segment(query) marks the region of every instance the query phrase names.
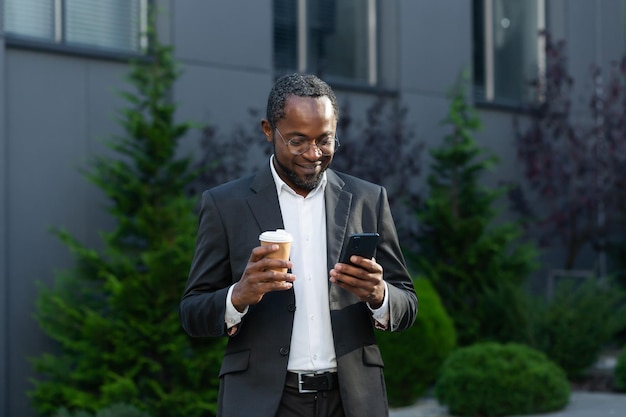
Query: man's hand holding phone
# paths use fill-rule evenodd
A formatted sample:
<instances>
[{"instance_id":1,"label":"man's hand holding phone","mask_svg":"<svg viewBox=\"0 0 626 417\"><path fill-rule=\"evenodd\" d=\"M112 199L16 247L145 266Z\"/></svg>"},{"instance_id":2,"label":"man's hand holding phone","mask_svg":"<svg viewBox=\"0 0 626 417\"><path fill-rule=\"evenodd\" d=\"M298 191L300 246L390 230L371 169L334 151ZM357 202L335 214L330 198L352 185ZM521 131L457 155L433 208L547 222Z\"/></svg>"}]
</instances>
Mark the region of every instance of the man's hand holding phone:
<instances>
[{"instance_id":1,"label":"man's hand holding phone","mask_svg":"<svg viewBox=\"0 0 626 417\"><path fill-rule=\"evenodd\" d=\"M339 261L330 272L330 279L331 283L335 284L355 294L360 300L368 303L374 309L382 305L385 293L385 289L382 277L383 271L381 266L374 259L379 234L375 233L362 233L350 236L348 242L344 245Z\"/></svg>"}]
</instances>

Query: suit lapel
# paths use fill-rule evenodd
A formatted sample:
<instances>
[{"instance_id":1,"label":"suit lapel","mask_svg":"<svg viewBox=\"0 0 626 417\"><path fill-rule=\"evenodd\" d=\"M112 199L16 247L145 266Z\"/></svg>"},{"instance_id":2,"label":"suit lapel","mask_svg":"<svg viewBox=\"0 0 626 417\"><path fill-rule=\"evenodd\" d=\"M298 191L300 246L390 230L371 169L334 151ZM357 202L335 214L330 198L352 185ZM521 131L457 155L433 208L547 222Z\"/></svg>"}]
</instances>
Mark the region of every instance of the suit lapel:
<instances>
[{"instance_id":1,"label":"suit lapel","mask_svg":"<svg viewBox=\"0 0 626 417\"><path fill-rule=\"evenodd\" d=\"M250 188L253 193L247 197L247 202L258 224L261 231L281 229L285 229L275 184L271 172L269 168L258 173L251 184ZM286 291L281 291L273 292L267 299L275 301L269 304L271 308L279 308L284 305L291 304L295 305L295 293L293 288ZM293 322L293 315L289 315L291 321L289 321L289 329L291 329ZM284 302L279 301L284 299Z\"/></svg>"},{"instance_id":2,"label":"suit lapel","mask_svg":"<svg viewBox=\"0 0 626 417\"><path fill-rule=\"evenodd\" d=\"M269 168L257 174L250 187L253 192L246 200L259 226L261 231L280 229L284 228L284 225L275 184Z\"/></svg>"},{"instance_id":3,"label":"suit lapel","mask_svg":"<svg viewBox=\"0 0 626 417\"><path fill-rule=\"evenodd\" d=\"M327 242L327 264L330 268L338 261L343 243L344 242L348 223L352 197L351 193L343 190L344 183L330 168L327 172L327 185L325 191L326 223Z\"/></svg>"},{"instance_id":4,"label":"suit lapel","mask_svg":"<svg viewBox=\"0 0 626 417\"><path fill-rule=\"evenodd\" d=\"M352 200L352 193L343 190L344 181L329 169L327 173L328 182L325 192L326 216L327 240L327 264L331 269L339 259L342 246L346 236ZM342 326L336 324L336 311L340 311L347 306L354 303L354 297L347 291L336 285L331 284L329 280L329 303L331 311L331 320L333 323L333 330Z\"/></svg>"}]
</instances>

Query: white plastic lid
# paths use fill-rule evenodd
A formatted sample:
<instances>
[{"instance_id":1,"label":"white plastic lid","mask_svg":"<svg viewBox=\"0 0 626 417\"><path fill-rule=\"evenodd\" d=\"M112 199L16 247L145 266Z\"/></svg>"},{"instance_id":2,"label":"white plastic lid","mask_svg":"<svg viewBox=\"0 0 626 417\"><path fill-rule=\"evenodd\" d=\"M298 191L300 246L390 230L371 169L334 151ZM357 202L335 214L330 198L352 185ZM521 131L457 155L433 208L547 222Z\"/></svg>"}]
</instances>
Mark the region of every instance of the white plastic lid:
<instances>
[{"instance_id":1,"label":"white plastic lid","mask_svg":"<svg viewBox=\"0 0 626 417\"><path fill-rule=\"evenodd\" d=\"M293 238L289 233L282 229L278 229L274 231L265 231L259 236L259 240L264 242L279 243L292 242Z\"/></svg>"}]
</instances>

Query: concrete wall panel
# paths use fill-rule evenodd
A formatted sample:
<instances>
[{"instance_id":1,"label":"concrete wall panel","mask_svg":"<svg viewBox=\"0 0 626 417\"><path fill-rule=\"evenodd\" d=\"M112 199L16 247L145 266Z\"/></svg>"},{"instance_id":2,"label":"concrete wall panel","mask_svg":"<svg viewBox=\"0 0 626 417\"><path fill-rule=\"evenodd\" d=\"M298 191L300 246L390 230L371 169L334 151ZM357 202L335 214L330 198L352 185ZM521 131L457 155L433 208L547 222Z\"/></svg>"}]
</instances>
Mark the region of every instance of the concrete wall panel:
<instances>
[{"instance_id":1,"label":"concrete wall panel","mask_svg":"<svg viewBox=\"0 0 626 417\"><path fill-rule=\"evenodd\" d=\"M25 393L32 387L28 381L32 369L26 359L53 348L53 344L42 334L33 318L37 289L35 281L51 283L54 271L70 266L71 262L68 249L48 231L52 227L66 228L79 239L84 241L90 236L94 241L104 217L95 214L94 186L87 182L78 169L86 166L92 142L92 136L113 129L110 87L119 73L118 68L109 68L105 65L91 66L87 60L50 54L13 50L7 51L6 92L10 104L7 108L7 131L9 158L7 168L9 180L8 225L10 269L9 308L9 347L10 407L14 415L28 415L29 404Z\"/></svg>"},{"instance_id":2,"label":"concrete wall panel","mask_svg":"<svg viewBox=\"0 0 626 417\"><path fill-rule=\"evenodd\" d=\"M273 31L272 26L267 23L272 21L272 0L250 0L217 2L202 0L173 1L172 9L173 28L172 26L173 40L177 44L176 55L181 59L224 68L245 68L251 71L268 71L273 63L272 53Z\"/></svg>"},{"instance_id":3,"label":"concrete wall panel","mask_svg":"<svg viewBox=\"0 0 626 417\"><path fill-rule=\"evenodd\" d=\"M7 103L5 88L6 84L5 69L5 42L3 26L3 19L0 19L0 415L10 415L8 397L9 384L8 355L8 344L9 336L8 327L9 305L8 293L10 288L8 251L9 245L7 204L8 206L8 162L9 158L6 132L6 120L5 116ZM0 0L0 10L4 10L3 0Z\"/></svg>"},{"instance_id":4,"label":"concrete wall panel","mask_svg":"<svg viewBox=\"0 0 626 417\"><path fill-rule=\"evenodd\" d=\"M187 65L181 78L176 86L175 99L179 105L179 114L189 120L217 127L219 136L227 138L236 127L246 126L246 131L256 131L260 141L264 139L260 126L260 119L254 119L249 116L248 109L254 109L260 111L259 118L265 115L266 99L273 82L272 74L232 70L207 66ZM188 135L181 147L183 151L195 151L201 133L195 130Z\"/></svg>"},{"instance_id":5,"label":"concrete wall panel","mask_svg":"<svg viewBox=\"0 0 626 417\"><path fill-rule=\"evenodd\" d=\"M471 2L460 2L452 0L442 0L434 2L403 0L400 4L400 60L401 64L400 75L401 80L400 88L406 92L426 94L444 94L454 81L461 70L471 68L472 47Z\"/></svg>"},{"instance_id":6,"label":"concrete wall panel","mask_svg":"<svg viewBox=\"0 0 626 417\"><path fill-rule=\"evenodd\" d=\"M27 410L28 402L25 393L31 388L27 380L31 370L26 358L51 348L51 343L38 331L32 316L37 291L35 281L51 282L51 270L68 262L67 250L47 231L52 226L67 226L85 221L81 205L85 198L86 187L76 172L74 164L86 151L84 137L86 132L85 79L84 70L57 56L9 51L7 61L7 94L10 99L7 115L10 158L8 171L10 180L9 225L11 269L9 340L10 353L11 410Z\"/></svg>"}]
</instances>

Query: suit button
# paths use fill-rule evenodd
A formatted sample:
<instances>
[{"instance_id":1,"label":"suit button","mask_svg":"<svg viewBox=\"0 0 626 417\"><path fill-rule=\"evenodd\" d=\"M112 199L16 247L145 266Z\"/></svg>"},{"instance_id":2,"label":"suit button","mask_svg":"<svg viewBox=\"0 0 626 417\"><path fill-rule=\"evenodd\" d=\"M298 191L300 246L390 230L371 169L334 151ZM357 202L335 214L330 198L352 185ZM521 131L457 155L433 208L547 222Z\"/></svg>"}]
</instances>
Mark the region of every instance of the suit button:
<instances>
[{"instance_id":1,"label":"suit button","mask_svg":"<svg viewBox=\"0 0 626 417\"><path fill-rule=\"evenodd\" d=\"M281 347L279 350L280 354L283 356L284 356L288 355L289 351L289 349L285 347Z\"/></svg>"},{"instance_id":2,"label":"suit button","mask_svg":"<svg viewBox=\"0 0 626 417\"><path fill-rule=\"evenodd\" d=\"M288 306L288 310L289 312L293 312L297 309L296 308L295 304L289 304Z\"/></svg>"}]
</instances>

